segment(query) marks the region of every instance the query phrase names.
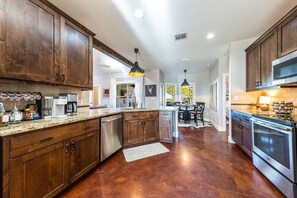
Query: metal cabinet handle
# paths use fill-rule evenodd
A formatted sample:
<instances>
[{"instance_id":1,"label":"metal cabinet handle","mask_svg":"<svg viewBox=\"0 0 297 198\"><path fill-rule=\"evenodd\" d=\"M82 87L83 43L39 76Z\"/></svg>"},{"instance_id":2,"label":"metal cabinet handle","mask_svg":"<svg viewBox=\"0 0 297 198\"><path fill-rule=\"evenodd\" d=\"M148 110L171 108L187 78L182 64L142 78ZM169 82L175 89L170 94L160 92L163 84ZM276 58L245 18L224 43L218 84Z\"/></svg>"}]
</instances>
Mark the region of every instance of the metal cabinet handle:
<instances>
[{"instance_id":1,"label":"metal cabinet handle","mask_svg":"<svg viewBox=\"0 0 297 198\"><path fill-rule=\"evenodd\" d=\"M65 81L65 75L63 73L62 76L61 80L64 81Z\"/></svg>"},{"instance_id":2,"label":"metal cabinet handle","mask_svg":"<svg viewBox=\"0 0 297 198\"><path fill-rule=\"evenodd\" d=\"M68 153L69 151L69 144L67 142L66 147L66 151L64 152Z\"/></svg>"},{"instance_id":3,"label":"metal cabinet handle","mask_svg":"<svg viewBox=\"0 0 297 198\"><path fill-rule=\"evenodd\" d=\"M48 137L40 139L40 142L49 141L53 139L55 137Z\"/></svg>"},{"instance_id":4,"label":"metal cabinet handle","mask_svg":"<svg viewBox=\"0 0 297 198\"><path fill-rule=\"evenodd\" d=\"M75 149L75 142L71 142L71 151L74 151Z\"/></svg>"}]
</instances>

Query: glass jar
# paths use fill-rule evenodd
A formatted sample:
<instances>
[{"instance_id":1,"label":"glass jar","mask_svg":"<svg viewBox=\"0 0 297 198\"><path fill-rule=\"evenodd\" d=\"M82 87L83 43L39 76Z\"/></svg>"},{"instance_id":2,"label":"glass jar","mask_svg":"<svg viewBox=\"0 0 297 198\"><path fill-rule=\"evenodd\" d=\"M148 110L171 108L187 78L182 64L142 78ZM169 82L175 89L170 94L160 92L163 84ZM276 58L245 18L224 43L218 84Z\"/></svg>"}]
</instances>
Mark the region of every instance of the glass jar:
<instances>
[{"instance_id":1,"label":"glass jar","mask_svg":"<svg viewBox=\"0 0 297 198\"><path fill-rule=\"evenodd\" d=\"M0 127L8 126L9 122L9 116L5 111L4 104L2 103L0 103Z\"/></svg>"},{"instance_id":2,"label":"glass jar","mask_svg":"<svg viewBox=\"0 0 297 198\"><path fill-rule=\"evenodd\" d=\"M22 113L19 111L18 110L16 105L15 103L11 113L10 118L10 123L14 124L16 123L20 123L22 119Z\"/></svg>"}]
</instances>

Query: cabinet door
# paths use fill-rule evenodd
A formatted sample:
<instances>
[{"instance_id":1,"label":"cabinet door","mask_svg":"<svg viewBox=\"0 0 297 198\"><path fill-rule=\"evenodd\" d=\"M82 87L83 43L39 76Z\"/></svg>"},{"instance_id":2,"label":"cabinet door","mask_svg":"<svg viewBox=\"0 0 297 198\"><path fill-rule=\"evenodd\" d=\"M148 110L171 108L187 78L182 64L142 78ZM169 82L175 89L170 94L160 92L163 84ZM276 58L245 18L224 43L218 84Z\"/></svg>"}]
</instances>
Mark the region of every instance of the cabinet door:
<instances>
[{"instance_id":1,"label":"cabinet door","mask_svg":"<svg viewBox=\"0 0 297 198\"><path fill-rule=\"evenodd\" d=\"M58 193L63 189L69 184L69 154L67 144L69 142L62 142L21 156L16 158L11 159L10 164L10 197L52 197Z\"/></svg>"},{"instance_id":2,"label":"cabinet door","mask_svg":"<svg viewBox=\"0 0 297 198\"><path fill-rule=\"evenodd\" d=\"M170 111L160 111L159 116L159 138L160 142L167 142L172 143L173 141L173 137L172 132L173 134L172 119L172 112Z\"/></svg>"},{"instance_id":3,"label":"cabinet door","mask_svg":"<svg viewBox=\"0 0 297 198\"><path fill-rule=\"evenodd\" d=\"M61 78L64 84L66 85L90 88L92 87L92 49L93 51L92 37L76 26L71 23L65 19L62 19L62 30L63 34L61 54L61 66L62 64Z\"/></svg>"},{"instance_id":4,"label":"cabinet door","mask_svg":"<svg viewBox=\"0 0 297 198\"><path fill-rule=\"evenodd\" d=\"M144 133L143 122L144 121L136 119L138 120L126 120L124 123L124 146L136 144L141 143L144 141Z\"/></svg>"},{"instance_id":5,"label":"cabinet door","mask_svg":"<svg viewBox=\"0 0 297 198\"><path fill-rule=\"evenodd\" d=\"M232 139L239 145L241 145L241 138L242 134L241 136L240 122L234 119L232 119Z\"/></svg>"},{"instance_id":6,"label":"cabinet door","mask_svg":"<svg viewBox=\"0 0 297 198\"><path fill-rule=\"evenodd\" d=\"M251 126L246 125L242 125L241 129L242 135L242 145L241 145L244 151L251 157L252 157L252 130Z\"/></svg>"},{"instance_id":7,"label":"cabinet door","mask_svg":"<svg viewBox=\"0 0 297 198\"><path fill-rule=\"evenodd\" d=\"M246 73L246 89L248 90L252 90L256 89L260 80L260 69L259 48L260 47L256 46L248 51L247 50L246 57Z\"/></svg>"},{"instance_id":8,"label":"cabinet door","mask_svg":"<svg viewBox=\"0 0 297 198\"><path fill-rule=\"evenodd\" d=\"M297 10L293 13L278 26L278 47L279 57L283 56L292 52L296 50L297 50Z\"/></svg>"},{"instance_id":9,"label":"cabinet door","mask_svg":"<svg viewBox=\"0 0 297 198\"><path fill-rule=\"evenodd\" d=\"M149 141L153 141L158 140L159 136L159 124L157 119L148 119L144 121L144 140L145 142Z\"/></svg>"},{"instance_id":10,"label":"cabinet door","mask_svg":"<svg viewBox=\"0 0 297 198\"><path fill-rule=\"evenodd\" d=\"M75 181L82 176L88 171L94 167L99 163L99 131L94 131L77 137L70 140L70 148L71 152L70 159L70 181L71 183Z\"/></svg>"},{"instance_id":11,"label":"cabinet door","mask_svg":"<svg viewBox=\"0 0 297 198\"><path fill-rule=\"evenodd\" d=\"M60 39L59 16L52 10L43 5L40 1L34 0L9 0L4 7L6 12L5 16L1 6L1 16L0 47L1 51L0 60L0 77L5 78L38 82L59 83L59 79L56 78L59 68L59 53Z\"/></svg>"},{"instance_id":12,"label":"cabinet door","mask_svg":"<svg viewBox=\"0 0 297 198\"><path fill-rule=\"evenodd\" d=\"M261 73L261 88L268 87L272 86L272 79L273 81L272 72L272 61L276 59L277 59L277 31L275 30L261 41L260 45Z\"/></svg>"}]
</instances>

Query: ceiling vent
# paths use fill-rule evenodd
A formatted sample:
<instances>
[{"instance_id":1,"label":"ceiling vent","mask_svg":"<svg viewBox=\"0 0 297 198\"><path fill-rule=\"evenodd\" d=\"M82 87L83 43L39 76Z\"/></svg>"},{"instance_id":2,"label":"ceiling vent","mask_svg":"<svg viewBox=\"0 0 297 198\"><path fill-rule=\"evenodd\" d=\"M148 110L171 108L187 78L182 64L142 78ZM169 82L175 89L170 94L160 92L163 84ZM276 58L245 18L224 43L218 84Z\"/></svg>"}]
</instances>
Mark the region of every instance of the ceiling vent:
<instances>
[{"instance_id":1,"label":"ceiling vent","mask_svg":"<svg viewBox=\"0 0 297 198\"><path fill-rule=\"evenodd\" d=\"M181 34L177 34L174 36L176 41L184 39L188 38L187 37L187 33L179 33Z\"/></svg>"}]
</instances>

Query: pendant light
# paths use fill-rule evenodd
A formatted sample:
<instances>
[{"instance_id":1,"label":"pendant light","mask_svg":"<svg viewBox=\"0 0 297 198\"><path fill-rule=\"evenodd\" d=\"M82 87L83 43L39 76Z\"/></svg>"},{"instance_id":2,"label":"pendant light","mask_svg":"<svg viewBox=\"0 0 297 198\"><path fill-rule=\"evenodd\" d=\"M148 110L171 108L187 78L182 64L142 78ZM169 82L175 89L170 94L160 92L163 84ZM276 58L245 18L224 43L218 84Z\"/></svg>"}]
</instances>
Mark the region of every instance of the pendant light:
<instances>
[{"instance_id":1,"label":"pendant light","mask_svg":"<svg viewBox=\"0 0 297 198\"><path fill-rule=\"evenodd\" d=\"M130 76L137 77L144 76L144 71L143 69L139 67L137 60L137 55L139 51L138 48L135 48L134 51L136 55L136 60L135 64L131 69L128 75Z\"/></svg>"},{"instance_id":2,"label":"pendant light","mask_svg":"<svg viewBox=\"0 0 297 198\"><path fill-rule=\"evenodd\" d=\"M187 70L186 69L184 70L185 76L184 82L180 85L183 86L189 86L189 84L186 79L186 74Z\"/></svg>"}]
</instances>

